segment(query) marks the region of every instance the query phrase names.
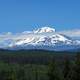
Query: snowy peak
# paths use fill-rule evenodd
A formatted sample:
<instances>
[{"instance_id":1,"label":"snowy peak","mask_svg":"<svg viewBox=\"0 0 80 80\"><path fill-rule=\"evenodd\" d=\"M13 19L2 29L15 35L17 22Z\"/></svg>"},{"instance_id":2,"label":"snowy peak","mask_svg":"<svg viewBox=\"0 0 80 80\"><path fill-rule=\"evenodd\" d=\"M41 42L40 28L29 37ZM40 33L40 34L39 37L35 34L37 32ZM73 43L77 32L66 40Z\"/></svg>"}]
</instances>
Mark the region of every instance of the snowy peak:
<instances>
[{"instance_id":1,"label":"snowy peak","mask_svg":"<svg viewBox=\"0 0 80 80\"><path fill-rule=\"evenodd\" d=\"M19 46L32 45L36 45L34 46L40 45L44 46L45 45L49 45L47 46L52 45L53 46L59 44L67 44L65 45L70 44L71 44L72 41L62 35L53 33L54 34L48 35L43 35L45 34L39 35L40 34L36 35L34 34L30 36L25 35L28 37L25 37L23 40L23 38L18 40L17 39L13 45L13 43L9 45L12 46L10 45L15 46Z\"/></svg>"},{"instance_id":2,"label":"snowy peak","mask_svg":"<svg viewBox=\"0 0 80 80\"><path fill-rule=\"evenodd\" d=\"M55 32L55 29L53 28L47 27L43 27L38 29L32 32L37 33L44 33L51 32Z\"/></svg>"}]
</instances>

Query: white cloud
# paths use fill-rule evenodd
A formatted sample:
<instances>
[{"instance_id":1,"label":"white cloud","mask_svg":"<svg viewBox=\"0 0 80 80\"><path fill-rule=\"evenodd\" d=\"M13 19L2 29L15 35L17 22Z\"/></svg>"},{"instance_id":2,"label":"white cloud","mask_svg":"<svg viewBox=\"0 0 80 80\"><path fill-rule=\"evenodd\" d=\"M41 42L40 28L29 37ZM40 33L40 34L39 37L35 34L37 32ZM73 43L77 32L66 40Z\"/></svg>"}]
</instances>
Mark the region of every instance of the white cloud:
<instances>
[{"instance_id":1,"label":"white cloud","mask_svg":"<svg viewBox=\"0 0 80 80\"><path fill-rule=\"evenodd\" d=\"M59 33L72 37L80 37L80 29L76 29L74 30L68 30L67 32L67 30L59 32Z\"/></svg>"}]
</instances>

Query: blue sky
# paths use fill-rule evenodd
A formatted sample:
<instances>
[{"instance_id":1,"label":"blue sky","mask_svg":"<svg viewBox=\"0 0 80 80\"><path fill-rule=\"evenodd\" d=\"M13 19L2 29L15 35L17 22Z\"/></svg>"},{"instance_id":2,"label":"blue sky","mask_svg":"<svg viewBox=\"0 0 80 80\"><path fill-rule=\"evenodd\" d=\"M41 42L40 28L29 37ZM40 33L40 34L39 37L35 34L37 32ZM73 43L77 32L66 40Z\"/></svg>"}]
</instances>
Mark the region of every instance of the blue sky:
<instances>
[{"instance_id":1,"label":"blue sky","mask_svg":"<svg viewBox=\"0 0 80 80\"><path fill-rule=\"evenodd\" d=\"M13 33L18 32L20 32L28 30L31 30L35 28L46 26L55 26L55 27L58 31L65 30L80 29L80 0L0 0L0 32L15 32Z\"/></svg>"}]
</instances>

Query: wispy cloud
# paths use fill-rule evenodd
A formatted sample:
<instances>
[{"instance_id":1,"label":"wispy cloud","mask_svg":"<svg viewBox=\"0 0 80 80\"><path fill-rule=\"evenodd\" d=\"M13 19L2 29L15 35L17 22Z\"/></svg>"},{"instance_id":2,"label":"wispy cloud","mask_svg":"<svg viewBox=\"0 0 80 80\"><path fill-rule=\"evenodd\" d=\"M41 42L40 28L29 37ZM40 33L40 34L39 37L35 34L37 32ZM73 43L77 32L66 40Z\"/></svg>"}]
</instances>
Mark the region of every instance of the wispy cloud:
<instances>
[{"instance_id":1,"label":"wispy cloud","mask_svg":"<svg viewBox=\"0 0 80 80\"><path fill-rule=\"evenodd\" d=\"M67 30L59 32L59 33L64 34L71 37L80 37L80 29L76 29L72 30L68 30L67 32Z\"/></svg>"}]
</instances>

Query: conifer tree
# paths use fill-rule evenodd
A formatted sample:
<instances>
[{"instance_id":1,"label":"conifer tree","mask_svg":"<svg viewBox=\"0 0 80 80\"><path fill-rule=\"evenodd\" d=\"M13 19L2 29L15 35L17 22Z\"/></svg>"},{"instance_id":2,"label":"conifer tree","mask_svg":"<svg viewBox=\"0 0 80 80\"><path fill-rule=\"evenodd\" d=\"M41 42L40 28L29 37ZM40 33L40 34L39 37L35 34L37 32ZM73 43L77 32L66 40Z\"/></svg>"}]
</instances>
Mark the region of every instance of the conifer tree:
<instances>
[{"instance_id":1,"label":"conifer tree","mask_svg":"<svg viewBox=\"0 0 80 80\"><path fill-rule=\"evenodd\" d=\"M71 80L80 80L80 53L77 53L75 62L73 70L73 72L72 75L73 73Z\"/></svg>"},{"instance_id":2,"label":"conifer tree","mask_svg":"<svg viewBox=\"0 0 80 80\"><path fill-rule=\"evenodd\" d=\"M63 67L64 65L63 72L63 76L64 80L70 80L71 78L71 65L70 67L71 64L69 58L68 60L68 56L65 56L64 60L64 64Z\"/></svg>"},{"instance_id":3,"label":"conifer tree","mask_svg":"<svg viewBox=\"0 0 80 80\"><path fill-rule=\"evenodd\" d=\"M54 59L49 63L48 68L48 74L49 80L60 80L59 74L57 73L59 73L57 67L55 60Z\"/></svg>"}]
</instances>

